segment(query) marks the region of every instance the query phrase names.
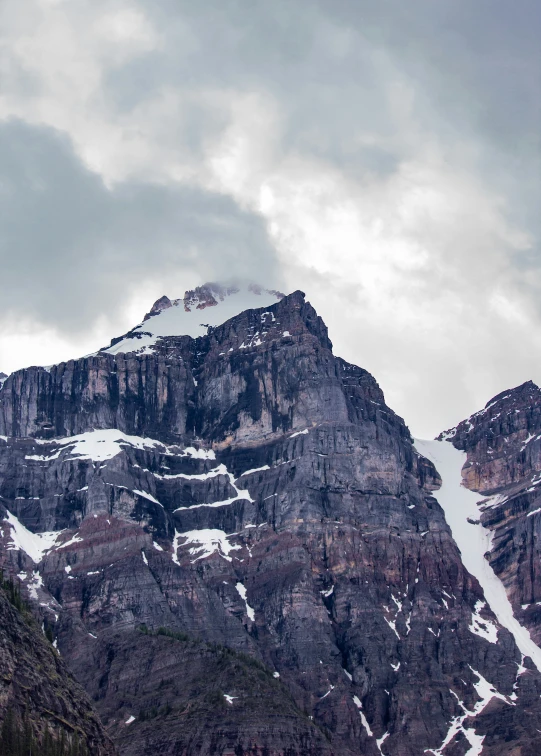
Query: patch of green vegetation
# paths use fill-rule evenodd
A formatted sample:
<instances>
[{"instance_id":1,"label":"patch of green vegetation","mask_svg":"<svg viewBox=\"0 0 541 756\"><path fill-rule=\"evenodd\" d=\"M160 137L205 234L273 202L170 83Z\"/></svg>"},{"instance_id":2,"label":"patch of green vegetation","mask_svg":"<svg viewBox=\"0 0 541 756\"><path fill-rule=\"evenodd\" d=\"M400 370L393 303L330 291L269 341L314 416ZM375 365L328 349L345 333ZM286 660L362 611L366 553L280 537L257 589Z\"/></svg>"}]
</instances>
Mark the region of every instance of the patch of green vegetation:
<instances>
[{"instance_id":1,"label":"patch of green vegetation","mask_svg":"<svg viewBox=\"0 0 541 756\"><path fill-rule=\"evenodd\" d=\"M159 636L164 636L169 637L182 642L188 642L193 639L187 634L183 632L174 631L168 628L163 627L159 627L156 633Z\"/></svg>"}]
</instances>

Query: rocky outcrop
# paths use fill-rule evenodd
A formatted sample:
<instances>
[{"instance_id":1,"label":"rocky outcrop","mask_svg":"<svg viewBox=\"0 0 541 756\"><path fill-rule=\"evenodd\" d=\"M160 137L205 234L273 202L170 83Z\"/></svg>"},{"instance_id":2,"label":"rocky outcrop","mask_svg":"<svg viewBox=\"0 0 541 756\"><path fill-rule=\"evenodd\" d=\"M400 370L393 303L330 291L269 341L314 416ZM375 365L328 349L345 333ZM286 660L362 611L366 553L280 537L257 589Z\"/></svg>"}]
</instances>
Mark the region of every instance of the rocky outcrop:
<instances>
[{"instance_id":1,"label":"rocky outcrop","mask_svg":"<svg viewBox=\"0 0 541 756\"><path fill-rule=\"evenodd\" d=\"M194 289L186 292L183 301L184 309L188 311L194 308L201 310L206 308L215 306L221 301L230 296L239 292L239 285L224 285L217 283L208 283ZM259 296L263 294L270 294L279 300L284 298L284 294L276 290L270 290L252 283L247 286L249 291Z\"/></svg>"},{"instance_id":2,"label":"rocky outcrop","mask_svg":"<svg viewBox=\"0 0 541 756\"><path fill-rule=\"evenodd\" d=\"M234 286L225 287L219 284L209 283L188 291L185 294L183 302L185 311L189 311L193 308L200 310L217 305L218 301L222 300L226 297L239 291L238 287Z\"/></svg>"},{"instance_id":3,"label":"rocky outcrop","mask_svg":"<svg viewBox=\"0 0 541 756\"><path fill-rule=\"evenodd\" d=\"M165 310L173 306L173 304L169 298L164 295L156 301L149 312L145 314L143 322Z\"/></svg>"},{"instance_id":4,"label":"rocky outcrop","mask_svg":"<svg viewBox=\"0 0 541 756\"><path fill-rule=\"evenodd\" d=\"M30 613L25 610L21 611L9 602L4 588L0 586L0 729L5 732L2 726L8 716L12 719L12 731L23 730L23 725L31 731L35 742L43 744L47 733L56 743L77 744L80 748L84 746L92 756L113 756L115 751L85 693L72 677L58 653L46 639Z\"/></svg>"},{"instance_id":5,"label":"rocky outcrop","mask_svg":"<svg viewBox=\"0 0 541 756\"><path fill-rule=\"evenodd\" d=\"M484 408L459 424L456 428L442 434L457 448L468 452L468 459L463 471L464 482L469 489L489 496L525 482L541 475L541 391L531 380L519 386L501 393L489 401Z\"/></svg>"},{"instance_id":6,"label":"rocky outcrop","mask_svg":"<svg viewBox=\"0 0 541 756\"><path fill-rule=\"evenodd\" d=\"M489 560L493 568L505 585L516 616L530 631L537 643L541 643L541 555L539 542L541 534L541 396L541 390L530 381L513 389L503 392L489 401L486 407L444 434L455 447L467 452L467 461L463 470L464 484L484 497L480 504L480 518L483 525L493 533Z\"/></svg>"},{"instance_id":7,"label":"rocky outcrop","mask_svg":"<svg viewBox=\"0 0 541 756\"><path fill-rule=\"evenodd\" d=\"M168 336L153 343L151 353L100 354L49 368L30 368L8 377L0 398L0 497L11 517L2 524L5 563L38 598L65 660L90 694L122 753L138 756L160 749L172 753L417 755L449 743L443 755L467 753L466 729L477 732L489 754L525 753L541 744L541 678L488 608L478 610L484 596L477 581L465 570L442 510L432 494L442 482L434 466L415 451L407 426L386 404L379 385L369 373L334 356L325 325L299 291L266 308L247 310L198 338ZM22 555L28 537L38 562ZM452 727L459 717L466 724L453 738ZM495 628L494 637L481 629L486 622Z\"/></svg>"}]
</instances>

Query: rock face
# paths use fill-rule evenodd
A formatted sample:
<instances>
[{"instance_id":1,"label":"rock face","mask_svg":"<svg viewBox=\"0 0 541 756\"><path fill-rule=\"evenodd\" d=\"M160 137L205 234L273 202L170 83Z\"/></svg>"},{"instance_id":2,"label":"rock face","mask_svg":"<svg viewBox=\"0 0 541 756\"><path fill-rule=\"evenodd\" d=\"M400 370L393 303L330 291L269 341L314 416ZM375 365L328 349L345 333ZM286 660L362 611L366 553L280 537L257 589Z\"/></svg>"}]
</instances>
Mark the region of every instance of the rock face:
<instances>
[{"instance_id":1,"label":"rock face","mask_svg":"<svg viewBox=\"0 0 541 756\"><path fill-rule=\"evenodd\" d=\"M0 559L38 601L66 662L88 692L121 753L136 756L153 753L288 756L315 754L414 756L427 752L460 756L482 740L483 754L527 756L541 750L541 676L486 606L478 582L466 571L434 493L441 481L434 465L416 452L406 424L388 408L378 384L369 373L334 356L325 325L300 291L266 307L244 311L200 337L162 335L141 347L139 338L124 338L123 345L138 351L98 354L45 369L31 368L11 374L0 392L0 498L5 508ZM162 298L150 320L163 318L176 306Z\"/></svg>"},{"instance_id":2,"label":"rock face","mask_svg":"<svg viewBox=\"0 0 541 756\"><path fill-rule=\"evenodd\" d=\"M445 434L455 447L467 452L467 462L463 470L464 484L484 497L480 504L480 518L483 525L493 533L489 562L506 587L516 617L526 626L537 643L541 643L541 485L541 390L530 381L490 399L484 409L476 413Z\"/></svg>"},{"instance_id":3,"label":"rock face","mask_svg":"<svg viewBox=\"0 0 541 756\"><path fill-rule=\"evenodd\" d=\"M63 737L66 744L77 740L80 747L84 745L90 754L102 756L112 756L115 751L85 693L72 677L65 664L44 636L29 614L23 614L9 602L5 590L0 587L0 669L2 674L0 689L0 718L3 723L8 715L13 719L13 731L23 728L23 721L27 724L36 741L42 743L46 732L59 743Z\"/></svg>"},{"instance_id":4,"label":"rock face","mask_svg":"<svg viewBox=\"0 0 541 756\"><path fill-rule=\"evenodd\" d=\"M159 753L167 754L190 753L301 753L327 756L332 753L325 731L299 709L287 688L269 669L249 656L215 644L205 643L180 633L165 635L150 635L146 633L122 632L109 636L106 649L100 644L95 645L93 658L96 668L89 691L99 698L103 719L122 754ZM103 687L97 673L108 678L115 683ZM145 674L141 675L140 660L144 660Z\"/></svg>"}]
</instances>

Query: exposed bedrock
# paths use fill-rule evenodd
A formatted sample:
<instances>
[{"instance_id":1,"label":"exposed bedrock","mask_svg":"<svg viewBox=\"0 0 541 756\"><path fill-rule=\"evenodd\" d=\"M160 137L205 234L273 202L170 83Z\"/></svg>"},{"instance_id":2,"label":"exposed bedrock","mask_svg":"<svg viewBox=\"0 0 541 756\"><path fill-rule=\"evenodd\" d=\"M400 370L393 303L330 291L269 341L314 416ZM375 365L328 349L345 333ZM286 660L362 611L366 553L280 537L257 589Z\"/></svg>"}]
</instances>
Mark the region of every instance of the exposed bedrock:
<instances>
[{"instance_id":1,"label":"exposed bedrock","mask_svg":"<svg viewBox=\"0 0 541 756\"><path fill-rule=\"evenodd\" d=\"M98 354L48 369L33 368L10 375L0 393L0 500L13 519L2 522L2 560L38 601L43 618L53 627L61 654L89 693L121 753L136 756L162 751L173 754L336 754L416 756L450 741L443 755L467 753L469 728L485 738L485 754L527 754L534 743L541 748L541 678L483 603L481 587L464 567L434 492L442 482L434 466L415 451L406 424L386 406L380 387L369 373L334 356L325 325L299 291L262 310L248 310L199 338L166 337L141 354ZM35 561L25 554L25 537L35 553Z\"/></svg>"}]
</instances>

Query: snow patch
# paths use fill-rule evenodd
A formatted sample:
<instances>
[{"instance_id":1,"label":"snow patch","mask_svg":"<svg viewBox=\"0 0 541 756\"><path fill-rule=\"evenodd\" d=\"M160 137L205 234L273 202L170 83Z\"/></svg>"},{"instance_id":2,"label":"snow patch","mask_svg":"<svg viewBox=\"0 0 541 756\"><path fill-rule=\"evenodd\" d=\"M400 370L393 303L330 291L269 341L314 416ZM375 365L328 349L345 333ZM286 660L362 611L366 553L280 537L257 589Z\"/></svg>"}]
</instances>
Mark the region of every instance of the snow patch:
<instances>
[{"instance_id":1,"label":"snow patch","mask_svg":"<svg viewBox=\"0 0 541 756\"><path fill-rule=\"evenodd\" d=\"M333 691L335 686L331 685L328 691L322 696L321 695L320 700L322 700L324 699Z\"/></svg>"},{"instance_id":2,"label":"snow patch","mask_svg":"<svg viewBox=\"0 0 541 756\"><path fill-rule=\"evenodd\" d=\"M254 502L247 490L237 490L239 494L228 499L216 502L191 505L187 507L180 507L174 510L176 512L205 507L214 508L230 505L240 500L246 500L250 502Z\"/></svg>"},{"instance_id":3,"label":"snow patch","mask_svg":"<svg viewBox=\"0 0 541 756\"><path fill-rule=\"evenodd\" d=\"M400 636L397 631L396 629L396 625L395 621L389 620L385 617L384 618L386 622L393 631L399 640L400 640Z\"/></svg>"},{"instance_id":4,"label":"snow patch","mask_svg":"<svg viewBox=\"0 0 541 756\"><path fill-rule=\"evenodd\" d=\"M470 666L470 670L478 678L478 682L473 684L477 694L481 700L476 703L472 711L469 711L458 697L454 691L450 690L451 694L456 697L459 705L465 714L454 718L451 722L446 736L441 746L437 749L425 749L425 753L431 753L435 756L443 756L443 752L446 747L458 733L462 733L472 748L467 751L467 756L480 756L483 749L483 743L485 736L476 734L474 728L464 728L464 721L469 717L475 717L482 712L487 705L494 697L500 699L509 705L515 705L496 690L482 675Z\"/></svg>"},{"instance_id":5,"label":"snow patch","mask_svg":"<svg viewBox=\"0 0 541 756\"><path fill-rule=\"evenodd\" d=\"M71 456L80 459L89 459L93 461L103 461L112 458L121 452L123 445L128 445L138 449L159 448L165 448L163 444L156 440L144 437L130 436L116 429L103 429L89 431L82 434L63 438L46 440L40 439L33 440L40 445L55 445L68 448ZM57 458L63 450L59 449L51 456L28 455L26 459L38 459L42 461L49 461Z\"/></svg>"},{"instance_id":6,"label":"snow patch","mask_svg":"<svg viewBox=\"0 0 541 756\"><path fill-rule=\"evenodd\" d=\"M309 429L303 429L305 430L294 432L296 433L291 434L290 438L292 438L296 437L300 435L305 435L309 433Z\"/></svg>"},{"instance_id":7,"label":"snow patch","mask_svg":"<svg viewBox=\"0 0 541 756\"><path fill-rule=\"evenodd\" d=\"M519 451L520 452L522 452L530 442L532 439L540 437L533 434L529 433L528 437L526 438L521 447Z\"/></svg>"},{"instance_id":8,"label":"snow patch","mask_svg":"<svg viewBox=\"0 0 541 756\"><path fill-rule=\"evenodd\" d=\"M67 547L76 543L84 541L83 540L83 538L78 536L77 532L72 538L56 547L56 551Z\"/></svg>"},{"instance_id":9,"label":"snow patch","mask_svg":"<svg viewBox=\"0 0 541 756\"><path fill-rule=\"evenodd\" d=\"M264 466L257 468L250 469L240 474L239 478L241 477L250 475L258 472L262 472L270 469L269 465L264 465Z\"/></svg>"},{"instance_id":10,"label":"snow patch","mask_svg":"<svg viewBox=\"0 0 541 756\"><path fill-rule=\"evenodd\" d=\"M26 553L36 564L40 562L46 552L52 549L58 537L62 531L35 534L28 530L18 519L15 515L8 511L4 521L7 521L11 527L11 539L12 543L7 546L8 550L20 550Z\"/></svg>"},{"instance_id":11,"label":"snow patch","mask_svg":"<svg viewBox=\"0 0 541 756\"><path fill-rule=\"evenodd\" d=\"M190 555L194 557L191 561L192 564L211 555L216 552L230 563L233 558L229 556L230 552L241 549L241 545L232 545L228 540L233 534L227 534L223 531L218 529L202 529L200 530L194 530L181 533L175 531L175 535L173 547L174 553L173 559L178 565L178 557L176 557L179 546L180 539L185 539L182 547L193 544L189 551Z\"/></svg>"},{"instance_id":12,"label":"snow patch","mask_svg":"<svg viewBox=\"0 0 541 756\"><path fill-rule=\"evenodd\" d=\"M252 622L255 621L255 612L253 608L248 604L247 597L247 591L245 586L241 582L237 582L235 586L239 594L245 603L247 615Z\"/></svg>"},{"instance_id":13,"label":"snow patch","mask_svg":"<svg viewBox=\"0 0 541 756\"><path fill-rule=\"evenodd\" d=\"M503 585L484 556L486 552L490 551L492 535L481 524L473 525L467 519L479 520L478 500L479 495L466 489L462 484L461 470L466 460L466 453L456 449L450 442L415 440L415 447L419 453L433 462L442 478L442 486L434 495L442 507L454 538L461 552L463 562L467 570L477 578L484 592L486 600L501 625L507 628L512 634L521 653L532 658L537 669L541 671L541 649L533 642L527 629L521 626L514 616L512 608Z\"/></svg>"},{"instance_id":14,"label":"snow patch","mask_svg":"<svg viewBox=\"0 0 541 756\"><path fill-rule=\"evenodd\" d=\"M189 456L194 459L215 460L215 452L212 450L208 450L200 448L198 450L194 447L186 447L183 451L179 456Z\"/></svg>"},{"instance_id":15,"label":"snow patch","mask_svg":"<svg viewBox=\"0 0 541 756\"><path fill-rule=\"evenodd\" d=\"M394 596L395 595L391 593L391 597L397 608L397 613L399 613L402 609L402 602Z\"/></svg>"},{"instance_id":16,"label":"snow patch","mask_svg":"<svg viewBox=\"0 0 541 756\"><path fill-rule=\"evenodd\" d=\"M469 627L470 632L476 634L492 643L497 643L498 639L498 630L494 623L490 620L485 619L480 616L482 609L486 606L486 602L480 601L476 601L475 610L472 614L472 623Z\"/></svg>"},{"instance_id":17,"label":"snow patch","mask_svg":"<svg viewBox=\"0 0 541 756\"><path fill-rule=\"evenodd\" d=\"M154 476L163 480L180 479L199 481L205 481L222 475L230 477L233 481L233 476L228 471L226 466L223 463L207 472L194 474L181 473L167 474L161 475L157 473L153 473Z\"/></svg>"},{"instance_id":18,"label":"snow patch","mask_svg":"<svg viewBox=\"0 0 541 756\"><path fill-rule=\"evenodd\" d=\"M206 473L194 475L179 474L173 475L159 476L165 479L176 478L180 478L194 480L204 480L221 475L228 477L230 485L235 491L235 496L228 499L215 502L197 504L186 507L179 507L174 512L198 508L207 507L215 508L229 505L239 500L253 501L247 489L242 489L236 486L236 481L233 475L229 472L224 464L217 465L217 467Z\"/></svg>"},{"instance_id":19,"label":"snow patch","mask_svg":"<svg viewBox=\"0 0 541 756\"><path fill-rule=\"evenodd\" d=\"M43 581L41 576L38 571L34 571L31 579L28 585L28 591L31 598L38 601L38 596L37 589L43 587Z\"/></svg>"},{"instance_id":20,"label":"snow patch","mask_svg":"<svg viewBox=\"0 0 541 756\"><path fill-rule=\"evenodd\" d=\"M369 737L373 737L373 734L362 709L362 704L357 696L353 696L353 701L357 707L359 711L361 717L362 723L369 736Z\"/></svg>"},{"instance_id":21,"label":"snow patch","mask_svg":"<svg viewBox=\"0 0 541 756\"><path fill-rule=\"evenodd\" d=\"M163 509L163 505L158 501L150 494L146 492L139 490L133 489L133 493L146 499L162 507Z\"/></svg>"}]
</instances>

